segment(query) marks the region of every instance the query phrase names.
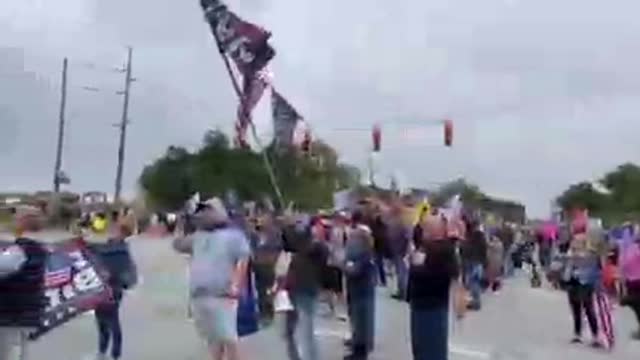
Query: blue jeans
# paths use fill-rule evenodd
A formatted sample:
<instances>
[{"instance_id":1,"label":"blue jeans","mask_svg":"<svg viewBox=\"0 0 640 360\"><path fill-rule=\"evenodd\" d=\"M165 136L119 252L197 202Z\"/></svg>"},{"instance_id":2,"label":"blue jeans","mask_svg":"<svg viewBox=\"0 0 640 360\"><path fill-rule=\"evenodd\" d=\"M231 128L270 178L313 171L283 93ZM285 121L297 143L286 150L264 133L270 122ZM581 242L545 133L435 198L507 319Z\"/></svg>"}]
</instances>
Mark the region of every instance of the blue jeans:
<instances>
[{"instance_id":1,"label":"blue jeans","mask_svg":"<svg viewBox=\"0 0 640 360\"><path fill-rule=\"evenodd\" d=\"M411 306L410 311L410 325L413 360L448 360L448 309L446 306L432 309L421 309Z\"/></svg>"},{"instance_id":2,"label":"blue jeans","mask_svg":"<svg viewBox=\"0 0 640 360\"><path fill-rule=\"evenodd\" d=\"M470 305L475 308L479 309L481 306L482 282L484 270L483 265L479 263L470 263L465 266L465 285L471 296L472 300Z\"/></svg>"},{"instance_id":3,"label":"blue jeans","mask_svg":"<svg viewBox=\"0 0 640 360\"><path fill-rule=\"evenodd\" d=\"M398 294L404 298L406 295L406 290L408 282L408 269L406 261L405 263L404 255L394 255L393 262L395 269L397 281L397 286Z\"/></svg>"},{"instance_id":4,"label":"blue jeans","mask_svg":"<svg viewBox=\"0 0 640 360\"><path fill-rule=\"evenodd\" d=\"M116 292L114 294L115 302L99 306L95 311L95 317L99 335L98 342L100 354L106 354L111 341L111 357L118 360L121 356L122 350L122 331L119 317L120 303L122 299L122 292Z\"/></svg>"},{"instance_id":5,"label":"blue jeans","mask_svg":"<svg viewBox=\"0 0 640 360\"><path fill-rule=\"evenodd\" d=\"M514 246L511 247L511 248L507 250L504 261L504 266L503 270L505 278L506 277L511 277L513 276L515 271L515 267L513 259L515 251Z\"/></svg>"},{"instance_id":6,"label":"blue jeans","mask_svg":"<svg viewBox=\"0 0 640 360\"><path fill-rule=\"evenodd\" d=\"M539 257L540 265L543 270L547 271L551 261L552 250L551 247L545 246L541 246L539 249Z\"/></svg>"},{"instance_id":7,"label":"blue jeans","mask_svg":"<svg viewBox=\"0 0 640 360\"><path fill-rule=\"evenodd\" d=\"M285 327L285 338L289 360L319 360L318 344L314 334L315 327L314 322L314 317L316 312L317 300L317 296L308 294L290 294L295 310L287 313ZM302 355L301 356L296 339L296 331L299 327L301 337Z\"/></svg>"},{"instance_id":8,"label":"blue jeans","mask_svg":"<svg viewBox=\"0 0 640 360\"><path fill-rule=\"evenodd\" d=\"M378 276L379 284L384 287L388 286L387 285L386 273L385 268L385 260L383 255L379 253L376 253L375 259L376 267L378 272Z\"/></svg>"},{"instance_id":9,"label":"blue jeans","mask_svg":"<svg viewBox=\"0 0 640 360\"><path fill-rule=\"evenodd\" d=\"M360 294L348 297L348 312L351 324L353 352L363 355L373 351L375 339L375 296L373 292L370 294Z\"/></svg>"}]
</instances>

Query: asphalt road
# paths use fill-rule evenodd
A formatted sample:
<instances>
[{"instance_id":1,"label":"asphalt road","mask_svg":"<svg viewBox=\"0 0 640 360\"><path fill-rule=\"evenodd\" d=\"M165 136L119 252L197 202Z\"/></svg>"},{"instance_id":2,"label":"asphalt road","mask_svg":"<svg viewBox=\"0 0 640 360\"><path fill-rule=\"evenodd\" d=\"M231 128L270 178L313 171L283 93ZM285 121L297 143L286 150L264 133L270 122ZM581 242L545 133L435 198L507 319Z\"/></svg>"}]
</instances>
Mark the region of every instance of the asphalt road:
<instances>
[{"instance_id":1,"label":"asphalt road","mask_svg":"<svg viewBox=\"0 0 640 360\"><path fill-rule=\"evenodd\" d=\"M450 350L452 360L492 359L497 360L593 360L597 359L636 360L640 355L640 342L630 340L629 335L633 326L633 315L626 309L615 309L618 345L611 353L591 349L586 346L569 345L571 322L564 293L544 289L531 289L523 276L508 282L501 293L486 296L484 309L453 325ZM141 284L124 299L122 318L125 336L123 360L157 360L168 359L175 360L206 359L204 348L196 336L192 323L187 319L186 272L185 259L171 251L168 239L141 238L132 241L135 256L142 275ZM31 345L29 360L59 359L64 360L90 360L96 350L96 331L92 315L87 314L59 328ZM409 347L408 312L405 304L389 299L387 289L381 289L378 296L377 317L377 345L373 360L411 360ZM242 340L244 359L286 360L284 344L279 335L278 326L273 326ZM317 333L321 346L322 360L342 360L343 350L341 343L346 333L346 324L320 317Z\"/></svg>"}]
</instances>

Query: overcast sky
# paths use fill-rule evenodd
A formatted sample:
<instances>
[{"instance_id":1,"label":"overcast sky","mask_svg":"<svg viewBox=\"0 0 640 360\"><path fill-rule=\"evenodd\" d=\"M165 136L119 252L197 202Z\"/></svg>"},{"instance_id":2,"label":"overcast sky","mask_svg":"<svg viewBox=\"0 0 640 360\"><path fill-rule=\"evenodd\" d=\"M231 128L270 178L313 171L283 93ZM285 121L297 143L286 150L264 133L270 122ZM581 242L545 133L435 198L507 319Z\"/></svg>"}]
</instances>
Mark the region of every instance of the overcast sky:
<instances>
[{"instance_id":1,"label":"overcast sky","mask_svg":"<svg viewBox=\"0 0 640 360\"><path fill-rule=\"evenodd\" d=\"M639 2L632 0L393 0L228 0L234 12L271 30L277 55L271 66L278 89L297 107L318 134L337 148L345 160L364 168L370 137L369 131L339 131L345 128L369 129L374 122L383 122L383 152L379 161L381 179L396 171L407 185L422 186L464 175L488 193L523 201L532 215L548 214L551 199L573 182L597 177L624 161L640 161L638 106L640 98ZM237 103L196 0L1 0L0 11L0 189L23 190L50 189L54 152L62 57L70 57L67 141L63 168L72 176L74 190L113 190L118 131L111 125L119 120L122 99L113 93L123 86L123 76L109 69L124 64L126 44L134 46L133 75L140 80L132 88L130 133L125 174L126 191L133 194L140 170L172 144L196 146L207 128L231 129ZM455 148L442 147L442 129L430 123L447 116L455 120ZM254 114L264 137L269 136L269 101L263 101ZM81 90L86 85L102 88L100 94Z\"/></svg>"}]
</instances>

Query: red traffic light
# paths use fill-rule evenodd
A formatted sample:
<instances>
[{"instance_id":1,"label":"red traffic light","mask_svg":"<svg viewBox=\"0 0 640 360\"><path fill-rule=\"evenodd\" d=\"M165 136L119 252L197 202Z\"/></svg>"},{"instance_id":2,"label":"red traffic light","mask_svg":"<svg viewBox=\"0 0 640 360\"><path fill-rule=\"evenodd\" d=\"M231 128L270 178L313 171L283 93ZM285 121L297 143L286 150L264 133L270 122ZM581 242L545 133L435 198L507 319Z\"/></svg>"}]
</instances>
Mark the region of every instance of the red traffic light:
<instances>
[{"instance_id":1,"label":"red traffic light","mask_svg":"<svg viewBox=\"0 0 640 360\"><path fill-rule=\"evenodd\" d=\"M452 146L453 140L453 124L452 120L446 119L444 122L444 142L445 146L450 147Z\"/></svg>"},{"instance_id":2,"label":"red traffic light","mask_svg":"<svg viewBox=\"0 0 640 360\"><path fill-rule=\"evenodd\" d=\"M307 129L304 134L304 136L301 145L301 150L305 153L309 153L310 151L312 139L310 130L308 129Z\"/></svg>"},{"instance_id":3,"label":"red traffic light","mask_svg":"<svg viewBox=\"0 0 640 360\"><path fill-rule=\"evenodd\" d=\"M375 152L379 152L381 148L381 129L379 125L374 125L372 132L373 151Z\"/></svg>"}]
</instances>

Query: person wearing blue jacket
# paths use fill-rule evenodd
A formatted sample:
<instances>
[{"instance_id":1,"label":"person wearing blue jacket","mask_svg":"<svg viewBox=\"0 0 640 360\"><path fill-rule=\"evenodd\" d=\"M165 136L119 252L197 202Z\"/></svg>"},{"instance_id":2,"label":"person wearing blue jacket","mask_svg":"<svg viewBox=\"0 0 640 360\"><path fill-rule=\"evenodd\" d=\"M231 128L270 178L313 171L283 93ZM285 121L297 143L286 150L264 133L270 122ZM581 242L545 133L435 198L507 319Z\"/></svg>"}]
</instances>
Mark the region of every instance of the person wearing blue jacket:
<instances>
[{"instance_id":1,"label":"person wearing blue jacket","mask_svg":"<svg viewBox=\"0 0 640 360\"><path fill-rule=\"evenodd\" d=\"M95 311L95 318L98 331L98 359L107 359L107 352L111 344L110 357L114 360L120 359L122 352L122 342L123 338L120 320L120 307L126 290L131 289L137 282L137 270L131 254L126 238L132 235L132 229L128 226L120 224L116 228L115 234L105 243L89 244L89 248L96 254L108 272L108 283L112 290L113 301L99 306Z\"/></svg>"},{"instance_id":2,"label":"person wearing blue jacket","mask_svg":"<svg viewBox=\"0 0 640 360\"><path fill-rule=\"evenodd\" d=\"M366 360L374 347L375 309L375 296L376 272L373 240L370 229L363 222L363 217L361 213L356 211L352 217L352 224L349 230L345 252L345 260L344 271L346 278L348 311L350 319L352 332L351 343L351 353L345 357L345 360Z\"/></svg>"}]
</instances>

